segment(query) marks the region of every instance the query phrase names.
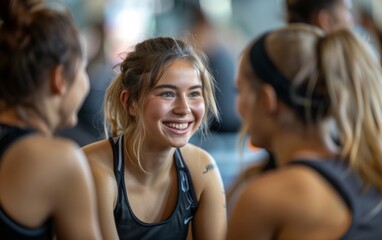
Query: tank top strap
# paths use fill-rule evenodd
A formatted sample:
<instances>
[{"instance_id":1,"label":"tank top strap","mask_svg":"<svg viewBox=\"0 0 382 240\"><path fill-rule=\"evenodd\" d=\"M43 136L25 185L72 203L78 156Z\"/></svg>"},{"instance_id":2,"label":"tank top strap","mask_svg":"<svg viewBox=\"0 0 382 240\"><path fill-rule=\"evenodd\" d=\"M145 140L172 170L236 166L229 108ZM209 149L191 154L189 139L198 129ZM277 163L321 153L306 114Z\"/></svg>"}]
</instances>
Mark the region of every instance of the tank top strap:
<instances>
[{"instance_id":1,"label":"tank top strap","mask_svg":"<svg viewBox=\"0 0 382 240\"><path fill-rule=\"evenodd\" d=\"M5 124L0 124L0 158L1 158L6 149L15 142L19 139L28 135L34 132L33 130L29 129L17 128L19 127L12 126Z\"/></svg>"},{"instance_id":2,"label":"tank top strap","mask_svg":"<svg viewBox=\"0 0 382 240\"><path fill-rule=\"evenodd\" d=\"M175 161L175 163L178 170L182 169L182 170L186 168L184 160L182 156L179 148L176 148L174 155Z\"/></svg>"},{"instance_id":3,"label":"tank top strap","mask_svg":"<svg viewBox=\"0 0 382 240\"><path fill-rule=\"evenodd\" d=\"M367 230L367 226L374 224L377 220L380 224L380 219L382 215L381 193L373 187L367 187L361 177L350 168L349 165L342 161L333 159L335 160L326 160L322 161L310 160L302 160L292 161L291 164L298 164L307 166L318 172L322 177L328 181L337 192L352 212L352 222L350 227L343 237L340 239L353 239L353 235L361 231L359 229ZM370 239L372 238L365 237L364 239ZM358 239L355 236L354 239Z\"/></svg>"},{"instance_id":4,"label":"tank top strap","mask_svg":"<svg viewBox=\"0 0 382 240\"><path fill-rule=\"evenodd\" d=\"M109 138L109 141L112 147L113 155L113 163L114 173L116 178L117 184L118 189L120 189L123 184L124 172L124 162L123 139L123 135L119 135L119 136Z\"/></svg>"},{"instance_id":5,"label":"tank top strap","mask_svg":"<svg viewBox=\"0 0 382 240\"><path fill-rule=\"evenodd\" d=\"M194 191L194 188L191 175L187 166L184 161L183 157L179 148L176 148L174 155L175 159L175 163L177 168L179 172L180 180L180 184L182 192L186 193L187 203L188 201L188 206L196 210L198 203L197 205L197 200L196 195Z\"/></svg>"},{"instance_id":6,"label":"tank top strap","mask_svg":"<svg viewBox=\"0 0 382 240\"><path fill-rule=\"evenodd\" d=\"M313 169L317 172L332 185L350 209L354 209L354 204L352 201L352 189L349 188L348 184L345 184L345 182L350 180L354 181L356 179L352 179L351 173L347 165L342 162L335 160L315 161L317 160L296 160L289 163L296 165L296 164L300 165L304 165ZM360 184L358 183L355 185L357 186Z\"/></svg>"},{"instance_id":7,"label":"tank top strap","mask_svg":"<svg viewBox=\"0 0 382 240\"><path fill-rule=\"evenodd\" d=\"M33 228L27 227L21 224L14 220L11 216L7 214L6 210L0 204L0 231L1 239L16 239L35 240L52 239L54 232L53 220L54 219L50 218L44 223L40 226ZM0 123L0 159L5 151L14 143L20 139L36 132L35 130L31 129L25 129L14 126L9 125Z\"/></svg>"}]
</instances>

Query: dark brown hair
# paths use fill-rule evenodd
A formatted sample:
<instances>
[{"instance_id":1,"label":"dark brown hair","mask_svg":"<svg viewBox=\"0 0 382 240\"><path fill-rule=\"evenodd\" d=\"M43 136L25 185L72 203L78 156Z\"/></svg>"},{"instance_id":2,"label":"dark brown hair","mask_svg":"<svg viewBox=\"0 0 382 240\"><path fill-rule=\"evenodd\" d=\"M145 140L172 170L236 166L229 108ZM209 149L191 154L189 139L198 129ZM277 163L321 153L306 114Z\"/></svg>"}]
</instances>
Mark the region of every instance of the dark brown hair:
<instances>
[{"instance_id":1,"label":"dark brown hair","mask_svg":"<svg viewBox=\"0 0 382 240\"><path fill-rule=\"evenodd\" d=\"M339 2L337 1L339 0L286 0L287 16L288 20L287 18L288 23L305 23L310 24L312 20L313 19L311 19L314 13L323 9L330 9Z\"/></svg>"},{"instance_id":2,"label":"dark brown hair","mask_svg":"<svg viewBox=\"0 0 382 240\"><path fill-rule=\"evenodd\" d=\"M0 97L6 105L15 105L24 103L30 99L44 83L47 77L56 66L61 65L64 67L64 75L68 81L73 81L78 62L83 56L78 32L68 11L60 11L49 8L43 5L42 1L32 0L2 0L0 3L0 78L1 80Z\"/></svg>"}]
</instances>

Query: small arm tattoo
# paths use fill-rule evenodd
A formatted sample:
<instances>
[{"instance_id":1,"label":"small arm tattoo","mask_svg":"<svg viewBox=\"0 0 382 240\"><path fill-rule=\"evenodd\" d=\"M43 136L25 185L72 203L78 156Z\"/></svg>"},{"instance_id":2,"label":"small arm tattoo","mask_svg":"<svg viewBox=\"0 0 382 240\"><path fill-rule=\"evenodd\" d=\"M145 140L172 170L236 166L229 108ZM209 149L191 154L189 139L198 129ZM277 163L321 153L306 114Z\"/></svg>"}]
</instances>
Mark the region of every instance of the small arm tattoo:
<instances>
[{"instance_id":1,"label":"small arm tattoo","mask_svg":"<svg viewBox=\"0 0 382 240\"><path fill-rule=\"evenodd\" d=\"M215 164L208 164L207 166L206 164L205 171L204 169L203 174L205 174L210 171L214 169L216 167Z\"/></svg>"}]
</instances>

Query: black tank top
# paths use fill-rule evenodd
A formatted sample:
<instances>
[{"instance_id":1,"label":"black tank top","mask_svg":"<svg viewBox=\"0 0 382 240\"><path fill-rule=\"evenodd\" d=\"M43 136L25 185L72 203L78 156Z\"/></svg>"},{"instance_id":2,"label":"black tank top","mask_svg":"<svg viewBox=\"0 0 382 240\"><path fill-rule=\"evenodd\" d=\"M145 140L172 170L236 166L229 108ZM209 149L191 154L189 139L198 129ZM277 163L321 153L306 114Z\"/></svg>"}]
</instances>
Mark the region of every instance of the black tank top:
<instances>
[{"instance_id":1,"label":"black tank top","mask_svg":"<svg viewBox=\"0 0 382 240\"><path fill-rule=\"evenodd\" d=\"M116 206L114 210L114 216L119 238L122 240L134 240L138 239L140 240L153 239L158 240L162 239L175 240L186 239L190 222L197 208L197 200L195 195L191 177L188 169L181 154L179 149L175 149L174 158L178 174L178 197L177 204L171 216L167 219L161 222L155 223L146 223L139 220L134 214L128 201L124 178L124 164L123 137L119 136L114 138L108 138L113 148L114 164L114 171L116 178L118 189L118 194Z\"/></svg>"},{"instance_id":2,"label":"black tank top","mask_svg":"<svg viewBox=\"0 0 382 240\"><path fill-rule=\"evenodd\" d=\"M52 221L48 220L46 223L39 227L33 228L26 227L16 222L9 216L7 214L4 209L0 205L0 239L19 240L49 240L53 238L53 230ZM3 155L7 148L13 143L19 139L29 134L33 133L33 131L19 128L3 124L0 124L0 163Z\"/></svg>"},{"instance_id":3,"label":"black tank top","mask_svg":"<svg viewBox=\"0 0 382 240\"><path fill-rule=\"evenodd\" d=\"M382 240L382 194L374 187L365 188L364 181L360 176L350 169L348 165L343 162L335 160L316 161L314 160L299 160L291 162L293 164L299 164L307 166L315 170L330 183L342 198L352 212L352 222L350 227L343 237L340 239L347 240Z\"/></svg>"}]
</instances>

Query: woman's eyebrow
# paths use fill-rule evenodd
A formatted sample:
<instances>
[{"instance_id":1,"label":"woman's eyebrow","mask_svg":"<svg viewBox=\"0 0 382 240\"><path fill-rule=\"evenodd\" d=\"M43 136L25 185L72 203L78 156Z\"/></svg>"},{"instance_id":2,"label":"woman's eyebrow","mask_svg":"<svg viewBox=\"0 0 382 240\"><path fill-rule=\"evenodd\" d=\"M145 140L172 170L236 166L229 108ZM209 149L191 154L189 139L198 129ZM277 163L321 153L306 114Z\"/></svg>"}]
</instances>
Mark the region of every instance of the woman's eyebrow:
<instances>
[{"instance_id":1,"label":"woman's eyebrow","mask_svg":"<svg viewBox=\"0 0 382 240\"><path fill-rule=\"evenodd\" d=\"M161 85L155 86L154 89L161 89L165 88L174 89L174 90L178 89L178 87L174 85L170 84L163 84ZM198 84L196 85L192 86L188 89L190 90L197 89L202 89L202 85Z\"/></svg>"}]
</instances>

